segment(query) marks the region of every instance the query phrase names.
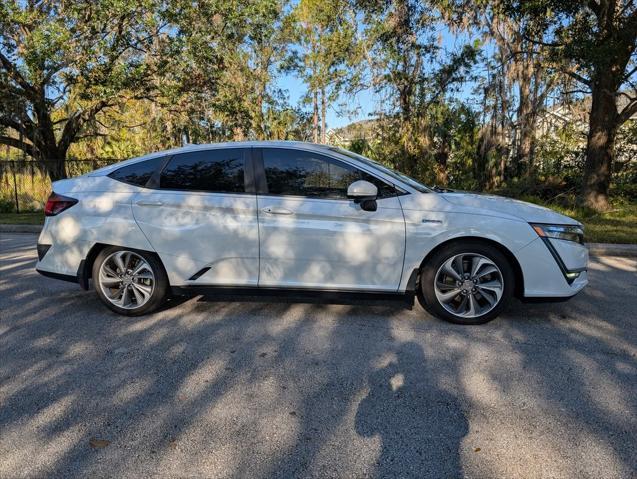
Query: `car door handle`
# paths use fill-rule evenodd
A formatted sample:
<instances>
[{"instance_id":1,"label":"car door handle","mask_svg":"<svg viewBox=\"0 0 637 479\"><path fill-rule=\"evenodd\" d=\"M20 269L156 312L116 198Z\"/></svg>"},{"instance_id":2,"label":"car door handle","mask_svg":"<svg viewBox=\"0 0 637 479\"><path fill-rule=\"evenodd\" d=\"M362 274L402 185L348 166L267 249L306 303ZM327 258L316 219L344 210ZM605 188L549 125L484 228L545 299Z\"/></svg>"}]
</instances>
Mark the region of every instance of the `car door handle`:
<instances>
[{"instance_id":1,"label":"car door handle","mask_svg":"<svg viewBox=\"0 0 637 479\"><path fill-rule=\"evenodd\" d=\"M140 200L136 202L136 205L141 206L161 206L164 204L160 201L152 201L144 200Z\"/></svg>"},{"instance_id":2,"label":"car door handle","mask_svg":"<svg viewBox=\"0 0 637 479\"><path fill-rule=\"evenodd\" d=\"M266 207L262 209L263 212L268 214L283 215L292 215L293 213L292 211L284 208L276 207Z\"/></svg>"}]
</instances>

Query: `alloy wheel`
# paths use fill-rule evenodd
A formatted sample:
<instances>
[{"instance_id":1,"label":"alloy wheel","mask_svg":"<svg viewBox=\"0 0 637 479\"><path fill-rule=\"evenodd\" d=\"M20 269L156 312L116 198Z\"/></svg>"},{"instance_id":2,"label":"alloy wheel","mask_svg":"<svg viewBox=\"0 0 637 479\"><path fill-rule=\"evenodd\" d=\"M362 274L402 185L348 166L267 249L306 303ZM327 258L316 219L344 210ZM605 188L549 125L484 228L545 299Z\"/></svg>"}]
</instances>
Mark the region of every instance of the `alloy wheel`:
<instances>
[{"instance_id":1,"label":"alloy wheel","mask_svg":"<svg viewBox=\"0 0 637 479\"><path fill-rule=\"evenodd\" d=\"M117 307L131 310L139 308L146 304L152 297L155 286L155 275L149 263L141 256L133 251L115 251L105 259L99 268L98 283L107 300Z\"/></svg>"},{"instance_id":2,"label":"alloy wheel","mask_svg":"<svg viewBox=\"0 0 637 479\"><path fill-rule=\"evenodd\" d=\"M479 253L461 253L453 256L445 261L438 270L434 279L434 288L435 294L441 306L451 314L465 318L475 318L486 314L495 308L501 300L504 290L504 281L502 273L494 261Z\"/></svg>"}]
</instances>

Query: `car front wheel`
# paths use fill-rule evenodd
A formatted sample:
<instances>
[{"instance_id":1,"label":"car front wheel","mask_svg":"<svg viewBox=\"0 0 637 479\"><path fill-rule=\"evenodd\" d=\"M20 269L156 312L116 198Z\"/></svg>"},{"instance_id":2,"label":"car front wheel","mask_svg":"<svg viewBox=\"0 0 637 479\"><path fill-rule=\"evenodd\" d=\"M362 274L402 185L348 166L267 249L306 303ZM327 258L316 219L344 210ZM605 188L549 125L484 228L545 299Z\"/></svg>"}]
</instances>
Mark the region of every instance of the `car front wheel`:
<instances>
[{"instance_id":1,"label":"car front wheel","mask_svg":"<svg viewBox=\"0 0 637 479\"><path fill-rule=\"evenodd\" d=\"M421 272L419 293L424 307L431 313L450 322L461 324L483 324L495 318L506 306L513 294L514 288L514 276L512 268L506 257L496 248L485 243L468 241L453 243L438 250L432 257L428 259Z\"/></svg>"},{"instance_id":2,"label":"car front wheel","mask_svg":"<svg viewBox=\"0 0 637 479\"><path fill-rule=\"evenodd\" d=\"M135 316L144 314L154 311L164 302L168 289L168 279L162 264L156 257L145 252L114 247L109 247L99 253L93 265L92 276L96 291L99 297L106 306L117 313L129 316Z\"/></svg>"}]
</instances>

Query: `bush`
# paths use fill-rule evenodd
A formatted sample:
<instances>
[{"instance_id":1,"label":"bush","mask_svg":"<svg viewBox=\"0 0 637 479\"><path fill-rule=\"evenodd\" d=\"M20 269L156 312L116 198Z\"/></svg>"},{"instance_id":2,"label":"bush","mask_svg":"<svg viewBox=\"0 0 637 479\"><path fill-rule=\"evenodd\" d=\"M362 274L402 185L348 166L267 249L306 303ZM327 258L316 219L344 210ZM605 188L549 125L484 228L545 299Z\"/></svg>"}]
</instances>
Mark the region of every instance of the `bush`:
<instances>
[{"instance_id":1,"label":"bush","mask_svg":"<svg viewBox=\"0 0 637 479\"><path fill-rule=\"evenodd\" d=\"M12 201L6 198L1 198L0 196L0 213L11 213L15 212L15 202Z\"/></svg>"}]
</instances>

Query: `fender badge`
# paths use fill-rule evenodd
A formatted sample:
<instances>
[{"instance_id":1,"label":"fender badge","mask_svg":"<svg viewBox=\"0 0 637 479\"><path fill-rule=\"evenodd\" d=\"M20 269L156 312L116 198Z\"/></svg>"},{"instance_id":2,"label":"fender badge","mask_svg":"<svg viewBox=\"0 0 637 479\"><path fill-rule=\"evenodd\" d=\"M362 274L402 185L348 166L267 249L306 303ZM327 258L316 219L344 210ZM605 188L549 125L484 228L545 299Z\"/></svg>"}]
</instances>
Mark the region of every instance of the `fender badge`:
<instances>
[{"instance_id":1,"label":"fender badge","mask_svg":"<svg viewBox=\"0 0 637 479\"><path fill-rule=\"evenodd\" d=\"M441 220L423 219L422 219L421 223L432 223L441 224L442 222Z\"/></svg>"}]
</instances>

